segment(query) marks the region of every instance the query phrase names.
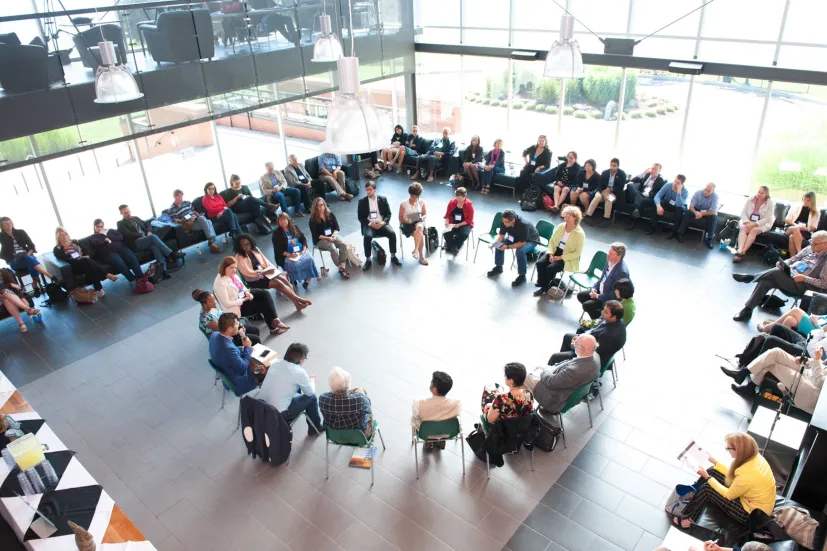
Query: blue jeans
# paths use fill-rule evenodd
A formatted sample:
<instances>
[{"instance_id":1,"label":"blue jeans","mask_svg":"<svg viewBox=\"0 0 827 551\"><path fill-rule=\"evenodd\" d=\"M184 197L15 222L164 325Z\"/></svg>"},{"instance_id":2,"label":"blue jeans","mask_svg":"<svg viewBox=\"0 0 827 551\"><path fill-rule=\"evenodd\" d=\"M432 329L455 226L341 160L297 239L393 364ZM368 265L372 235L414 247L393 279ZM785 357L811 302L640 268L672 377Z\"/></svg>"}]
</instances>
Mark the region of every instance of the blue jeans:
<instances>
[{"instance_id":1,"label":"blue jeans","mask_svg":"<svg viewBox=\"0 0 827 551\"><path fill-rule=\"evenodd\" d=\"M227 208L223 212L220 216L214 218L220 221L229 226L232 233L242 233L242 230L240 226L237 218L235 214L231 209Z\"/></svg>"},{"instance_id":2,"label":"blue jeans","mask_svg":"<svg viewBox=\"0 0 827 551\"><path fill-rule=\"evenodd\" d=\"M304 212L304 205L301 192L296 188L289 188L285 187L278 192L274 192L271 197L271 202L280 204L282 212L288 212L288 207L285 196L291 197L295 206L295 212Z\"/></svg>"},{"instance_id":3,"label":"blue jeans","mask_svg":"<svg viewBox=\"0 0 827 551\"><path fill-rule=\"evenodd\" d=\"M161 239L155 234L151 234L140 238L135 241L135 248L138 250L149 250L152 252L155 259L161 266L165 272L167 268L166 261L166 257L170 255L172 251L169 247L165 245Z\"/></svg>"},{"instance_id":4,"label":"blue jeans","mask_svg":"<svg viewBox=\"0 0 827 551\"><path fill-rule=\"evenodd\" d=\"M529 244L522 246L513 250L516 256L518 267L518 275L525 275L527 272L527 255L526 248L530 246ZM495 265L501 267L504 265L504 250L497 248L495 251Z\"/></svg>"},{"instance_id":5,"label":"blue jeans","mask_svg":"<svg viewBox=\"0 0 827 551\"><path fill-rule=\"evenodd\" d=\"M135 255L131 250L125 248L117 253L111 253L106 257L107 263L111 265L117 269L118 273L122 274L127 280L132 281L143 276L143 274L140 263Z\"/></svg>"},{"instance_id":6,"label":"blue jeans","mask_svg":"<svg viewBox=\"0 0 827 551\"><path fill-rule=\"evenodd\" d=\"M192 226L194 230L199 230L203 232L207 238L209 242L214 242L216 235L212 222L205 216L202 215L197 217L194 221Z\"/></svg>"},{"instance_id":7,"label":"blue jeans","mask_svg":"<svg viewBox=\"0 0 827 551\"><path fill-rule=\"evenodd\" d=\"M482 186L490 186L491 183L495 174L503 174L505 171L503 167L496 166L490 171L479 170Z\"/></svg>"},{"instance_id":8,"label":"blue jeans","mask_svg":"<svg viewBox=\"0 0 827 551\"><path fill-rule=\"evenodd\" d=\"M12 269L16 271L21 271L26 270L31 274L35 271L35 267L41 263L38 260L35 255L21 254L17 254L9 264Z\"/></svg>"},{"instance_id":9,"label":"blue jeans","mask_svg":"<svg viewBox=\"0 0 827 551\"><path fill-rule=\"evenodd\" d=\"M306 413L308 421L308 431L312 430L310 423L311 421L320 432L322 429L322 423L319 410L317 396L315 395L296 394L292 399L291 403L287 410L282 412L288 423L292 423L301 413Z\"/></svg>"}]
</instances>

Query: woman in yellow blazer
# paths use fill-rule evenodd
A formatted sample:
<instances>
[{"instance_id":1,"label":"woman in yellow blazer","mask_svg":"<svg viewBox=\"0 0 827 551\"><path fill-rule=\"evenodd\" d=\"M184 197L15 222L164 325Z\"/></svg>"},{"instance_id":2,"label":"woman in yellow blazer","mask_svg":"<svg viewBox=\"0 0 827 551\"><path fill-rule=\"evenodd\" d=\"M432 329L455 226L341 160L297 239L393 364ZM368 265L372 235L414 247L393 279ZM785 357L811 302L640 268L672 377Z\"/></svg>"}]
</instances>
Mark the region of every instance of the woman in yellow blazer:
<instances>
[{"instance_id":1,"label":"woman in yellow blazer","mask_svg":"<svg viewBox=\"0 0 827 551\"><path fill-rule=\"evenodd\" d=\"M585 234L580 225L582 214L579 208L572 206L567 206L562 211L564 222L556 227L549 242L547 252L542 255L535 264L538 276L536 286L540 288L533 295L539 297L546 293L553 286L555 277L561 272L574 272L579 271L579 262L585 240Z\"/></svg>"},{"instance_id":2,"label":"woman in yellow blazer","mask_svg":"<svg viewBox=\"0 0 827 551\"><path fill-rule=\"evenodd\" d=\"M750 513L755 509L759 509L771 516L775 505L776 483L770 466L759 452L757 444L751 436L745 433L731 433L725 436L726 448L733 460L728 468L710 456L709 459L715 466L711 469L698 468L698 473L701 477L697 483L702 485L683 511L685 518L682 522L683 527L687 527L700 516L706 505L713 504L739 523L746 524ZM679 523L676 517L673 522Z\"/></svg>"}]
</instances>

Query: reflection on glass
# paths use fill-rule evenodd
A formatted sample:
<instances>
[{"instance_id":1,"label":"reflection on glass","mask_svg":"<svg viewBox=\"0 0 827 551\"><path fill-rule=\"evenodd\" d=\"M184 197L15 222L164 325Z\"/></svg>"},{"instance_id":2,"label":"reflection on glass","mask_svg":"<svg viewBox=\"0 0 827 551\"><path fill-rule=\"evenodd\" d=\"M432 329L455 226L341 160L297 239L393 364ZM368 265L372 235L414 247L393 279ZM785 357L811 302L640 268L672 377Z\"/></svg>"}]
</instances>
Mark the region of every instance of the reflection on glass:
<instances>
[{"instance_id":1,"label":"reflection on glass","mask_svg":"<svg viewBox=\"0 0 827 551\"><path fill-rule=\"evenodd\" d=\"M26 230L41 253L50 250L54 245L54 230L58 222L51 204L46 187L36 166L31 165L26 167L0 173L0 195L3 199L0 211L0 216L7 216L11 217L16 227Z\"/></svg>"}]
</instances>

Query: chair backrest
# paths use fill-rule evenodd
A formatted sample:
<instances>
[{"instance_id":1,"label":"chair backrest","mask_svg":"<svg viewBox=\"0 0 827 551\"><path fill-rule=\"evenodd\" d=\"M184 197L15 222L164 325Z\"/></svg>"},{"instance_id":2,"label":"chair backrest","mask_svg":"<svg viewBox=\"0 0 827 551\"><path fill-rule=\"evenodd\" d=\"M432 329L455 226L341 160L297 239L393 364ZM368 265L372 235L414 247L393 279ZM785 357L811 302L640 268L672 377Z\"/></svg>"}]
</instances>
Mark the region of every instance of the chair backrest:
<instances>
[{"instance_id":1,"label":"chair backrest","mask_svg":"<svg viewBox=\"0 0 827 551\"><path fill-rule=\"evenodd\" d=\"M538 233L540 237L545 239L545 244L547 245L553 234L555 227L552 223L546 220L541 220L537 222L536 227Z\"/></svg>"},{"instance_id":2,"label":"chair backrest","mask_svg":"<svg viewBox=\"0 0 827 551\"><path fill-rule=\"evenodd\" d=\"M205 214L206 212L203 206L203 196L198 196L200 197L196 197L192 202L192 205L195 210L201 214Z\"/></svg>"},{"instance_id":3,"label":"chair backrest","mask_svg":"<svg viewBox=\"0 0 827 551\"><path fill-rule=\"evenodd\" d=\"M588 268L587 273L590 277L597 277L596 274L597 271L602 271L607 261L607 253L603 251L599 251L594 254L592 259Z\"/></svg>"},{"instance_id":4,"label":"chair backrest","mask_svg":"<svg viewBox=\"0 0 827 551\"><path fill-rule=\"evenodd\" d=\"M116 58L120 64L126 64L127 60L127 51L123 31L119 25L111 24L102 24L90 28L77 34L73 39L74 44L83 59L85 53L89 54L90 62L94 60L93 68L98 66L100 62L99 58L92 56L88 49L96 46L103 40L110 41L117 45L116 52Z\"/></svg>"},{"instance_id":5,"label":"chair backrest","mask_svg":"<svg viewBox=\"0 0 827 551\"><path fill-rule=\"evenodd\" d=\"M600 370L600 374L599 377L602 377L609 366L613 365L614 362L618 353L617 352L611 356L608 361L604 362Z\"/></svg>"},{"instance_id":6,"label":"chair backrest","mask_svg":"<svg viewBox=\"0 0 827 551\"><path fill-rule=\"evenodd\" d=\"M454 438L460 433L460 426L459 417L440 421L421 421L419 429L416 434L421 440L442 440Z\"/></svg>"},{"instance_id":7,"label":"chair backrest","mask_svg":"<svg viewBox=\"0 0 827 551\"><path fill-rule=\"evenodd\" d=\"M365 447L371 443L360 429L336 429L325 427L326 438L330 441L337 444L358 447Z\"/></svg>"},{"instance_id":8,"label":"chair backrest","mask_svg":"<svg viewBox=\"0 0 827 551\"><path fill-rule=\"evenodd\" d=\"M497 212L494 217L489 234L492 236L495 236L502 224L502 212Z\"/></svg>"},{"instance_id":9,"label":"chair backrest","mask_svg":"<svg viewBox=\"0 0 827 551\"><path fill-rule=\"evenodd\" d=\"M211 359L208 359L209 364L216 373L221 380L224 386L235 395L238 396L235 386L233 383L220 369Z\"/></svg>"},{"instance_id":10,"label":"chair backrest","mask_svg":"<svg viewBox=\"0 0 827 551\"><path fill-rule=\"evenodd\" d=\"M319 174L319 161L318 156L316 157L309 158L304 161L305 169L310 177L314 179L318 178Z\"/></svg>"},{"instance_id":11,"label":"chair backrest","mask_svg":"<svg viewBox=\"0 0 827 551\"><path fill-rule=\"evenodd\" d=\"M28 92L47 89L49 85L48 80L48 54L45 48L32 45L17 45L0 43L0 85L8 94Z\"/></svg>"},{"instance_id":12,"label":"chair backrest","mask_svg":"<svg viewBox=\"0 0 827 551\"><path fill-rule=\"evenodd\" d=\"M574 391L569 397L561 411L561 414L565 413L580 403L590 392L594 381L591 381L574 390Z\"/></svg>"}]
</instances>

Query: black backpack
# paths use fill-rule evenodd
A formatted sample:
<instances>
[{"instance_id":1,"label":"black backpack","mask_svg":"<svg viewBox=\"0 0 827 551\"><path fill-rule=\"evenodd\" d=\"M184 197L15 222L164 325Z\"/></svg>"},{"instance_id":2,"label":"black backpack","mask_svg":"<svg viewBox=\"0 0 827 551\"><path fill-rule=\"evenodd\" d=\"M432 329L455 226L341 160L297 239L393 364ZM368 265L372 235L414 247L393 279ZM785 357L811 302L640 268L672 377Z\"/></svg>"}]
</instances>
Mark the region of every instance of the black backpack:
<instances>
[{"instance_id":1,"label":"black backpack","mask_svg":"<svg viewBox=\"0 0 827 551\"><path fill-rule=\"evenodd\" d=\"M764 259L766 264L770 266L775 266L782 258L781 250L773 245L767 245L764 251Z\"/></svg>"},{"instance_id":2,"label":"black backpack","mask_svg":"<svg viewBox=\"0 0 827 551\"><path fill-rule=\"evenodd\" d=\"M48 297L47 306L51 306L53 304L65 302L69 296L67 292L55 282L51 282L45 285L45 291Z\"/></svg>"},{"instance_id":3,"label":"black backpack","mask_svg":"<svg viewBox=\"0 0 827 551\"><path fill-rule=\"evenodd\" d=\"M521 198L520 205L521 210L526 211L536 211L538 207L538 203L541 203L542 191L537 187L533 185L526 189Z\"/></svg>"},{"instance_id":4,"label":"black backpack","mask_svg":"<svg viewBox=\"0 0 827 551\"><path fill-rule=\"evenodd\" d=\"M359 183L357 180L350 179L346 179L345 184L345 191L349 194L354 196L358 196L360 192L360 188Z\"/></svg>"},{"instance_id":5,"label":"black backpack","mask_svg":"<svg viewBox=\"0 0 827 551\"><path fill-rule=\"evenodd\" d=\"M438 230L434 227L427 227L427 233L428 245L429 251L434 251L438 250L439 246L439 234Z\"/></svg>"},{"instance_id":6,"label":"black backpack","mask_svg":"<svg viewBox=\"0 0 827 551\"><path fill-rule=\"evenodd\" d=\"M270 224L270 222L267 218L263 216L258 216L254 221L256 228L258 233L262 235L267 235L273 232L273 228Z\"/></svg>"},{"instance_id":7,"label":"black backpack","mask_svg":"<svg viewBox=\"0 0 827 551\"><path fill-rule=\"evenodd\" d=\"M372 248L378 264L384 266L387 261L387 255L384 249L380 244L375 241L372 241Z\"/></svg>"},{"instance_id":8,"label":"black backpack","mask_svg":"<svg viewBox=\"0 0 827 551\"><path fill-rule=\"evenodd\" d=\"M562 432L561 429L553 425L550 420L537 413L536 418L538 422L539 431L534 439L533 444L539 449L547 452L551 452L555 449Z\"/></svg>"}]
</instances>

